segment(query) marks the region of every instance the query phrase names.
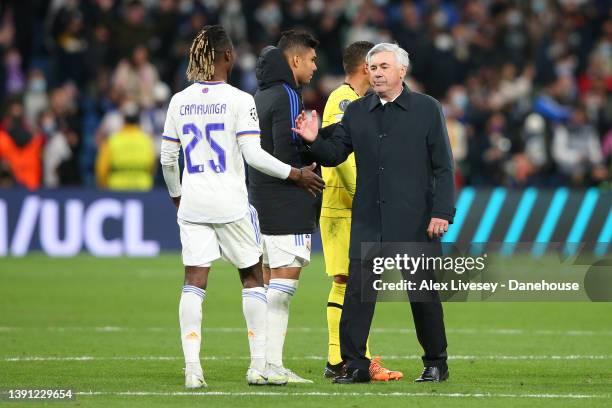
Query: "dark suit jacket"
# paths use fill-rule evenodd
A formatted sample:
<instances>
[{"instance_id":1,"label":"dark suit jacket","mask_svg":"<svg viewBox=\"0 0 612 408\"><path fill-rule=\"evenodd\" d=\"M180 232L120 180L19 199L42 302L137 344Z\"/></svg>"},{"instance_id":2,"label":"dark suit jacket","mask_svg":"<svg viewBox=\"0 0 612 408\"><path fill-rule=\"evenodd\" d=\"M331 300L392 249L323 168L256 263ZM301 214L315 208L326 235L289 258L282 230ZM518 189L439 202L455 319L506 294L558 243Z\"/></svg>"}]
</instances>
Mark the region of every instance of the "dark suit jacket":
<instances>
[{"instance_id":1,"label":"dark suit jacket","mask_svg":"<svg viewBox=\"0 0 612 408\"><path fill-rule=\"evenodd\" d=\"M316 140L309 146L312 154L323 166L335 166L343 162L351 152L355 153L357 172L356 192L353 203L350 252L350 258L361 258L361 242L428 242L427 228L432 217L445 219L452 223L455 212L454 204L455 196L452 154L440 103L429 96L411 91L406 87L397 99L382 106L377 94L370 94L349 104L341 122L337 125L321 129Z\"/></svg>"}]
</instances>

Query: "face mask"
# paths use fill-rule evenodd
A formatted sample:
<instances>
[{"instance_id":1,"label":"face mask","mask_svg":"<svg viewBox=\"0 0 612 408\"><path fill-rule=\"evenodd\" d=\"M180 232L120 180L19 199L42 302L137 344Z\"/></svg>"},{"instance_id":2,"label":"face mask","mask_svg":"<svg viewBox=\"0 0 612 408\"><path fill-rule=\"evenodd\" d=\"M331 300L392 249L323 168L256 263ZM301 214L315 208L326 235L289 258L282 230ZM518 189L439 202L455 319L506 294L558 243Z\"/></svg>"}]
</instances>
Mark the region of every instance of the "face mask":
<instances>
[{"instance_id":1,"label":"face mask","mask_svg":"<svg viewBox=\"0 0 612 408\"><path fill-rule=\"evenodd\" d=\"M36 93L44 93L46 90L46 82L44 78L37 78L31 80L29 86L30 91Z\"/></svg>"},{"instance_id":2,"label":"face mask","mask_svg":"<svg viewBox=\"0 0 612 408\"><path fill-rule=\"evenodd\" d=\"M464 93L454 93L452 97L452 103L457 107L463 110L465 109L468 103L468 98L466 94Z\"/></svg>"},{"instance_id":3,"label":"face mask","mask_svg":"<svg viewBox=\"0 0 612 408\"><path fill-rule=\"evenodd\" d=\"M265 26L270 26L277 25L282 19L281 11L278 7L274 6L275 7L269 7L264 10L259 10L257 16L260 22Z\"/></svg>"},{"instance_id":4,"label":"face mask","mask_svg":"<svg viewBox=\"0 0 612 408\"><path fill-rule=\"evenodd\" d=\"M503 152L507 152L511 150L512 145L511 141L507 138L505 137L501 137L497 139L493 142L493 143L496 148Z\"/></svg>"},{"instance_id":5,"label":"face mask","mask_svg":"<svg viewBox=\"0 0 612 408\"><path fill-rule=\"evenodd\" d=\"M256 64L256 59L254 55L249 53L250 54L246 54L241 58L239 63L242 70L249 71L254 69Z\"/></svg>"},{"instance_id":6,"label":"face mask","mask_svg":"<svg viewBox=\"0 0 612 408\"><path fill-rule=\"evenodd\" d=\"M194 6L192 2L181 2L179 7L181 13L187 15L191 14L194 8Z\"/></svg>"},{"instance_id":7,"label":"face mask","mask_svg":"<svg viewBox=\"0 0 612 408\"><path fill-rule=\"evenodd\" d=\"M42 124L42 126L41 126L44 132L45 133L49 135L50 135L55 131L56 127L55 121L53 120L45 120Z\"/></svg>"},{"instance_id":8,"label":"face mask","mask_svg":"<svg viewBox=\"0 0 612 408\"><path fill-rule=\"evenodd\" d=\"M434 43L436 47L437 48L442 51L447 51L451 49L453 47L454 43L453 39L450 35L446 34L441 34L437 36L436 37Z\"/></svg>"},{"instance_id":9,"label":"face mask","mask_svg":"<svg viewBox=\"0 0 612 408\"><path fill-rule=\"evenodd\" d=\"M532 9L536 14L541 12L545 11L546 7L546 1L544 0L535 0L537 1L532 1L531 4Z\"/></svg>"}]
</instances>

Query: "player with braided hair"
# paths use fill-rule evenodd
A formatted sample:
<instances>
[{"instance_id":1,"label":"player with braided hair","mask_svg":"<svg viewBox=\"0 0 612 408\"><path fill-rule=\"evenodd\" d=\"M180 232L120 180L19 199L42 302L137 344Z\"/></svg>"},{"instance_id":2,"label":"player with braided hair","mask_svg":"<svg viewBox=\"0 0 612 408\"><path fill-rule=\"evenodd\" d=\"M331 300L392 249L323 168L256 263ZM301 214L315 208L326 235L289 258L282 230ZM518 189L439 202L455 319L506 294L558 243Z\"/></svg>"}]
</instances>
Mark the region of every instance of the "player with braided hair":
<instances>
[{"instance_id":1,"label":"player with braided hair","mask_svg":"<svg viewBox=\"0 0 612 408\"><path fill-rule=\"evenodd\" d=\"M198 33L191 46L189 56L189 62L186 75L188 80L193 81L207 81L211 80L215 73L215 53L222 54L229 51L233 56L231 41L222 26L214 25L216 26L206 26Z\"/></svg>"}]
</instances>

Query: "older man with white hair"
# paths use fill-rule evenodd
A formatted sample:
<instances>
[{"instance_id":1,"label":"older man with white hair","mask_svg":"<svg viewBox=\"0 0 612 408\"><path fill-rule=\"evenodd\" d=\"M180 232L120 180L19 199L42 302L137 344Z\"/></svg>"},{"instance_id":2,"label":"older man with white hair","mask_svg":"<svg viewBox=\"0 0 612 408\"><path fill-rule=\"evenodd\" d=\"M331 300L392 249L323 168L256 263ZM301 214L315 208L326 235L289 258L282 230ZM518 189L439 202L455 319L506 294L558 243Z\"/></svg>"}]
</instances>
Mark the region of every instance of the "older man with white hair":
<instances>
[{"instance_id":1,"label":"older man with white hair","mask_svg":"<svg viewBox=\"0 0 612 408\"><path fill-rule=\"evenodd\" d=\"M316 111L309 117L304 112L297 118L295 131L308 143L311 153L323 166L335 166L343 162L351 152L355 153L357 168L357 185L353 204L349 274L340 326L341 355L347 366L346 374L335 378L333 382L345 384L370 381L368 370L370 362L365 355L366 343L375 307L376 293L370 284L373 271L361 249L363 243L432 243L439 246L439 239L447 230L455 214L454 202L453 159L440 103L429 96L409 90L404 81L409 65L408 53L395 44L381 43L371 49L366 58L370 76L370 83L374 92L349 104L340 123L323 129L319 132ZM446 340L442 307L437 292L429 290L427 299L415 299L413 292L409 295L417 336L424 351L423 359L424 370L416 382L443 381L448 378Z\"/></svg>"}]
</instances>

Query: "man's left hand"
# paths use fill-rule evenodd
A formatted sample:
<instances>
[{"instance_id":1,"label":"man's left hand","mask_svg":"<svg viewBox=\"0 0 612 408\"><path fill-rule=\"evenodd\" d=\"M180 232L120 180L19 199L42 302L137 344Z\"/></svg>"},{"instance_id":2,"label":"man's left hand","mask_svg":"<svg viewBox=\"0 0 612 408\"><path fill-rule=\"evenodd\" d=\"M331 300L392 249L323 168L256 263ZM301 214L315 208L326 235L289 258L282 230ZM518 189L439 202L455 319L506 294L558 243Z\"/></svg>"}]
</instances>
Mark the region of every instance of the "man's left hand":
<instances>
[{"instance_id":1,"label":"man's left hand","mask_svg":"<svg viewBox=\"0 0 612 408\"><path fill-rule=\"evenodd\" d=\"M314 142L317 137L318 129L318 124L317 113L314 109L309 118L305 111L303 111L296 117L296 121L295 128L292 128L292 131L296 133L302 137L305 141L310 143Z\"/></svg>"},{"instance_id":2,"label":"man's left hand","mask_svg":"<svg viewBox=\"0 0 612 408\"><path fill-rule=\"evenodd\" d=\"M427 230L428 236L432 239L437 238L441 238L444 233L448 231L449 222L446 220L438 218L431 218L429 226Z\"/></svg>"}]
</instances>

